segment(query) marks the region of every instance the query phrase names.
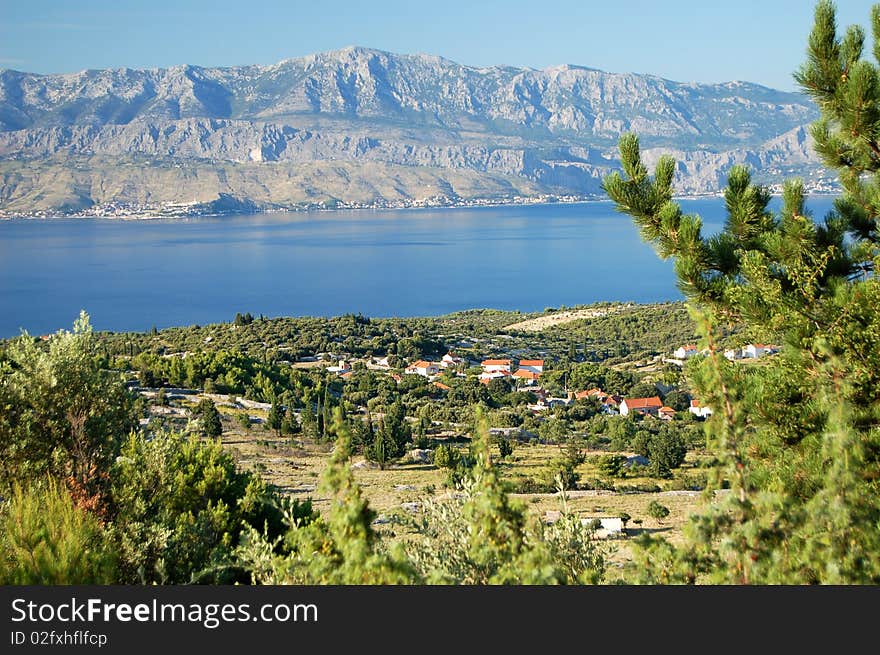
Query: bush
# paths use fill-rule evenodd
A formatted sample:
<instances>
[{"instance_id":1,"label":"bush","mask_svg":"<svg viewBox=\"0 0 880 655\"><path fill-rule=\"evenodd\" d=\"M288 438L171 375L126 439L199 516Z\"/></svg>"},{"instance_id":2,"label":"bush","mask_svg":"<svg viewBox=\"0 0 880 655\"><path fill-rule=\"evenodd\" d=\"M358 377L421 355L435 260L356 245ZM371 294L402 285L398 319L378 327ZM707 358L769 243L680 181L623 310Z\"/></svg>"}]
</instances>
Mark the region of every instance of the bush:
<instances>
[{"instance_id":1,"label":"bush","mask_svg":"<svg viewBox=\"0 0 880 655\"><path fill-rule=\"evenodd\" d=\"M539 493L551 493L555 490L552 485L545 480L539 480L529 477L525 477L517 480L513 483L512 488L514 493L528 494Z\"/></svg>"},{"instance_id":2,"label":"bush","mask_svg":"<svg viewBox=\"0 0 880 655\"><path fill-rule=\"evenodd\" d=\"M634 493L656 493L662 491L659 485L648 483L641 483L639 484L618 484L613 486L613 490L619 493L631 494Z\"/></svg>"},{"instance_id":3,"label":"bush","mask_svg":"<svg viewBox=\"0 0 880 655\"><path fill-rule=\"evenodd\" d=\"M44 482L26 487L15 485L0 518L0 585L41 585L108 584L114 582L115 557L101 526L94 516L76 507L66 489L51 478Z\"/></svg>"},{"instance_id":4,"label":"bush","mask_svg":"<svg viewBox=\"0 0 880 655\"><path fill-rule=\"evenodd\" d=\"M12 340L0 361L0 463L0 488L9 489L12 484L45 479L47 474L60 478L71 476L94 492L99 490L94 488L95 472L106 471L118 451L119 440L138 424L132 397L119 374L107 371L102 364L101 353L86 314L82 313L75 323L73 332L60 332L52 336L45 347L27 334Z\"/></svg>"},{"instance_id":5,"label":"bush","mask_svg":"<svg viewBox=\"0 0 880 655\"><path fill-rule=\"evenodd\" d=\"M654 500L648 505L647 510L648 516L660 522L669 515L670 511L667 507Z\"/></svg>"},{"instance_id":6,"label":"bush","mask_svg":"<svg viewBox=\"0 0 880 655\"><path fill-rule=\"evenodd\" d=\"M623 473L623 466L627 460L626 456L615 454L607 454L596 457L596 465L599 471L605 475L613 477L620 477Z\"/></svg>"},{"instance_id":7,"label":"bush","mask_svg":"<svg viewBox=\"0 0 880 655\"><path fill-rule=\"evenodd\" d=\"M458 468L462 462L462 456L453 446L445 444L440 444L434 449L433 461L434 465L439 468L454 469Z\"/></svg>"},{"instance_id":8,"label":"bush","mask_svg":"<svg viewBox=\"0 0 880 655\"><path fill-rule=\"evenodd\" d=\"M163 583L228 582L243 579L232 562L231 554L245 525L266 528L273 537L283 533L283 521L273 492L254 474L237 470L234 460L217 444L188 439L173 433L158 433L150 440L134 435L130 437L111 473L111 493L117 512L111 531L121 559L120 583ZM297 509L308 515L312 512L310 506Z\"/></svg>"}]
</instances>

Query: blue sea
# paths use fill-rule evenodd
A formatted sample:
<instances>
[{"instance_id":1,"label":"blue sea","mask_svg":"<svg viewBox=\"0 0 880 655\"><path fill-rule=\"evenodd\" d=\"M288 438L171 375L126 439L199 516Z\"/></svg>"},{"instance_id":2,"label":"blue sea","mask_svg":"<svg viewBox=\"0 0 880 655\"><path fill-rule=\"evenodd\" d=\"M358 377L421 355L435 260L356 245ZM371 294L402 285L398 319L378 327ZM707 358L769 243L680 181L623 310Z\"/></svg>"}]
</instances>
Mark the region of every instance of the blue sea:
<instances>
[{"instance_id":1,"label":"blue sea","mask_svg":"<svg viewBox=\"0 0 880 655\"><path fill-rule=\"evenodd\" d=\"M670 261L660 261L650 245L643 243L628 216L617 213L610 202L470 208L283 213L156 220L84 219L14 219L0 222L0 337L14 336L25 330L34 335L69 329L81 309L86 310L98 330L140 331L171 326L231 321L237 312L269 316L330 316L353 312L373 317L438 315L473 308L531 311L603 301L655 302L680 299ZM707 233L722 228L725 213L722 199L682 200L683 210L701 215ZM811 199L810 206L816 216L823 216L834 200L828 196Z\"/></svg>"}]
</instances>

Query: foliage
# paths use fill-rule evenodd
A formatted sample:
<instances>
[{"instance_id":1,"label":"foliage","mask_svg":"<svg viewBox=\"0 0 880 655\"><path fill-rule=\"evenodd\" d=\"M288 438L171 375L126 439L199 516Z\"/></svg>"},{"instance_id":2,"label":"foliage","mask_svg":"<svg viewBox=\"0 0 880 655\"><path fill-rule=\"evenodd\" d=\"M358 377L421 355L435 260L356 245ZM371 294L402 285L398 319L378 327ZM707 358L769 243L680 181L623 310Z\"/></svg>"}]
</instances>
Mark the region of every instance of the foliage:
<instances>
[{"instance_id":1,"label":"foliage","mask_svg":"<svg viewBox=\"0 0 880 655\"><path fill-rule=\"evenodd\" d=\"M386 584L418 581L414 573L399 553L386 553L371 524L375 516L354 479L350 467L351 439L348 427L337 409L334 424L336 443L320 486L320 492L332 498L331 509L326 517L305 521L298 517L286 515L287 532L283 540L290 552L282 555L276 553L276 542L270 535L252 528L248 530L247 538L237 552L240 562L250 570L252 582L262 584Z\"/></svg>"},{"instance_id":2,"label":"foliage","mask_svg":"<svg viewBox=\"0 0 880 655\"><path fill-rule=\"evenodd\" d=\"M652 500L647 507L647 512L648 516L658 521L660 521L669 515L670 511L667 507L661 504L656 500Z\"/></svg>"},{"instance_id":3,"label":"foliage","mask_svg":"<svg viewBox=\"0 0 880 655\"><path fill-rule=\"evenodd\" d=\"M604 475L611 477L617 477L621 475L623 471L623 466L627 460L626 456L617 454L607 454L598 456L596 463L597 469Z\"/></svg>"},{"instance_id":4,"label":"foliage","mask_svg":"<svg viewBox=\"0 0 880 655\"><path fill-rule=\"evenodd\" d=\"M107 584L114 581L115 556L97 518L76 506L63 485L50 478L24 487L19 484L13 485L11 497L0 508L0 584L37 584L42 585Z\"/></svg>"},{"instance_id":5,"label":"foliage","mask_svg":"<svg viewBox=\"0 0 880 655\"><path fill-rule=\"evenodd\" d=\"M488 430L483 421L475 432L474 443L475 465L456 490L443 499L422 499L422 511L416 516L406 522L421 538L408 543L407 553L415 568L429 584L535 584L596 582L603 576L604 559L589 530L566 511L564 517L551 527L527 523L523 508L513 504L506 493L490 456Z\"/></svg>"},{"instance_id":6,"label":"foliage","mask_svg":"<svg viewBox=\"0 0 880 655\"><path fill-rule=\"evenodd\" d=\"M710 356L688 370L700 399L715 412L706 424L708 437L723 467L714 485L731 487L724 499L693 519L682 548L648 539L639 553L642 581L869 584L880 583L880 428L880 281L877 277L880 201L880 88L877 65L862 58L864 31L855 25L838 38L833 4L824 0L817 3L807 59L795 78L820 107L821 119L812 127L816 150L826 165L837 171L845 192L822 222L814 221L806 208L802 182L792 180L785 185L781 212L768 211L769 190L753 184L745 167L731 168L725 193L728 217L722 233L704 238L699 217L684 215L671 197L675 164L669 156L659 159L652 179L640 158L637 137L628 134L619 141L624 174L611 174L603 185L620 210L629 214L662 258L673 258L681 290L686 295ZM736 323L753 338L782 345L782 351L759 368L725 360L719 345L725 326ZM871 12L875 59L880 55L880 8Z\"/></svg>"},{"instance_id":7,"label":"foliage","mask_svg":"<svg viewBox=\"0 0 880 655\"><path fill-rule=\"evenodd\" d=\"M440 444L434 449L433 460L434 465L439 468L456 469L461 465L462 457L458 450L452 446L447 444Z\"/></svg>"},{"instance_id":8,"label":"foliage","mask_svg":"<svg viewBox=\"0 0 880 655\"><path fill-rule=\"evenodd\" d=\"M168 432L161 432L148 439L132 434L111 472L113 500L117 510L115 519L108 527L120 556L119 582L163 583L226 582L242 577L232 564L232 553L245 526L264 527L273 538L282 532L282 520L274 495L257 476L237 470L233 459L215 442L203 442ZM307 516L312 512L309 507L301 509Z\"/></svg>"},{"instance_id":9,"label":"foliage","mask_svg":"<svg viewBox=\"0 0 880 655\"><path fill-rule=\"evenodd\" d=\"M405 408L399 400L391 404L379 421L379 426L375 433L373 441L364 451L367 458L383 466L389 461L400 457L404 454L406 444L412 439L412 432L405 419Z\"/></svg>"},{"instance_id":10,"label":"foliage","mask_svg":"<svg viewBox=\"0 0 880 655\"><path fill-rule=\"evenodd\" d=\"M514 450L514 443L511 439L505 438L500 438L497 442L499 450L499 458L504 459L512 455Z\"/></svg>"},{"instance_id":11,"label":"foliage","mask_svg":"<svg viewBox=\"0 0 880 655\"><path fill-rule=\"evenodd\" d=\"M220 414L211 398L204 398L199 401L193 412L193 416L198 420L198 430L205 436L211 438L216 438L222 435L222 424Z\"/></svg>"},{"instance_id":12,"label":"foliage","mask_svg":"<svg viewBox=\"0 0 880 655\"><path fill-rule=\"evenodd\" d=\"M649 459L649 471L652 476L664 478L671 477L671 471L679 467L684 463L687 451L687 447L682 436L679 432L664 430L651 437L647 445L647 455Z\"/></svg>"},{"instance_id":13,"label":"foliage","mask_svg":"<svg viewBox=\"0 0 880 655\"><path fill-rule=\"evenodd\" d=\"M44 343L25 334L11 342L0 362L0 487L9 488L12 483L41 479L48 473L69 478L92 493L100 493L100 472L105 471L118 451L119 440L137 425L132 399L119 375L107 371L86 313L81 313L72 332L59 331Z\"/></svg>"},{"instance_id":14,"label":"foliage","mask_svg":"<svg viewBox=\"0 0 880 655\"><path fill-rule=\"evenodd\" d=\"M277 401L273 401L268 412L265 425L270 429L275 431L277 436L281 435L283 416L278 404Z\"/></svg>"}]
</instances>

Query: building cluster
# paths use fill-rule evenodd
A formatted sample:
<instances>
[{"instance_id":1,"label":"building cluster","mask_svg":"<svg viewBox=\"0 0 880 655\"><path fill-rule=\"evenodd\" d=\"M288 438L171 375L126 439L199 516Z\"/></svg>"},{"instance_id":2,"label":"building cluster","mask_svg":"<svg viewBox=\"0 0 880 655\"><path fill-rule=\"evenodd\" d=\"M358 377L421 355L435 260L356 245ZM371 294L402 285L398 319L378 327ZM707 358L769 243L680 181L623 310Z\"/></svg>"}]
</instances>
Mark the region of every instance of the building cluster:
<instances>
[{"instance_id":1,"label":"building cluster","mask_svg":"<svg viewBox=\"0 0 880 655\"><path fill-rule=\"evenodd\" d=\"M779 352L780 348L776 345L755 343L750 343L738 348L728 349L724 351L724 355L728 360L751 359L757 359L767 355ZM698 350L697 345L687 344L680 347L673 352L673 356L679 360L685 360L699 355L703 356L708 355L708 349Z\"/></svg>"},{"instance_id":2,"label":"building cluster","mask_svg":"<svg viewBox=\"0 0 880 655\"><path fill-rule=\"evenodd\" d=\"M511 378L528 386L536 386L544 369L544 360L536 360L488 359L481 362L482 372L479 377L480 381L487 384L493 379L504 378Z\"/></svg>"},{"instance_id":3,"label":"building cluster","mask_svg":"<svg viewBox=\"0 0 880 655\"><path fill-rule=\"evenodd\" d=\"M481 383L488 384L497 378L511 381L517 391L526 391L534 395L535 401L527 406L530 411L537 414L559 406L568 406L579 400L594 399L598 402L603 413L612 415L653 417L662 420L673 420L677 413L675 409L666 405L659 396L640 398L629 398L594 388L577 392L567 391L564 397L555 397L539 384L545 369L544 359L484 359L480 364L481 371L478 378ZM457 376L465 377L464 368L474 363L449 351L439 361L419 360L410 363L404 370L404 375L417 375L426 378L440 391L450 391L450 386L435 378L448 371L454 371ZM761 344L750 344L742 349L743 357L759 357L770 352L777 352L774 347ZM334 372L344 379L352 375L352 366L347 360L339 360L337 365L327 367L327 372ZM690 402L689 412L699 418L706 418L712 414L712 410L695 399ZM675 352L676 357L685 359L702 353L693 345L684 345ZM390 364L387 357L375 359L368 364L369 368L389 370ZM398 383L404 379L399 374L389 371L389 375Z\"/></svg>"}]
</instances>

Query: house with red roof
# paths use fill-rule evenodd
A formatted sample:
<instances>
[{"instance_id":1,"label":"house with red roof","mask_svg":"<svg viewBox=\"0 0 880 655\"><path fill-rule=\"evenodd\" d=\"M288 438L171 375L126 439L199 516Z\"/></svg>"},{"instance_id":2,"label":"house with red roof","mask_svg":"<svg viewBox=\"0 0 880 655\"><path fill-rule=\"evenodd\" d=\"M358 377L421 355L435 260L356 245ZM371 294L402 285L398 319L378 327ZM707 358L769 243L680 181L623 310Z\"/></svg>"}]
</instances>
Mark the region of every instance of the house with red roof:
<instances>
[{"instance_id":1,"label":"house with red roof","mask_svg":"<svg viewBox=\"0 0 880 655\"><path fill-rule=\"evenodd\" d=\"M426 377L437 375L440 371L440 366L436 363L423 360L418 360L405 369L405 373L419 375Z\"/></svg>"},{"instance_id":2,"label":"house with red roof","mask_svg":"<svg viewBox=\"0 0 880 655\"><path fill-rule=\"evenodd\" d=\"M518 370L524 370L539 374L543 373L544 369L544 360L520 360L518 364Z\"/></svg>"},{"instance_id":3,"label":"house with red roof","mask_svg":"<svg viewBox=\"0 0 880 655\"><path fill-rule=\"evenodd\" d=\"M484 373L491 373L502 372L511 373L512 367L512 360L508 359L487 359L481 362L481 364Z\"/></svg>"},{"instance_id":4,"label":"house with red roof","mask_svg":"<svg viewBox=\"0 0 880 655\"><path fill-rule=\"evenodd\" d=\"M658 396L646 398L625 398L620 404L620 414L626 416L633 412L645 415L657 416L660 410L664 405Z\"/></svg>"},{"instance_id":5,"label":"house with red roof","mask_svg":"<svg viewBox=\"0 0 880 655\"><path fill-rule=\"evenodd\" d=\"M598 398L601 401L605 399L608 395L599 388L594 388L582 391L575 393L575 399L577 400L586 399L594 397Z\"/></svg>"},{"instance_id":6,"label":"house with red roof","mask_svg":"<svg viewBox=\"0 0 880 655\"><path fill-rule=\"evenodd\" d=\"M520 368L512 374L513 376L523 381L527 385L532 385L536 384L540 377L540 373L525 369Z\"/></svg>"},{"instance_id":7,"label":"house with red roof","mask_svg":"<svg viewBox=\"0 0 880 655\"><path fill-rule=\"evenodd\" d=\"M672 408L668 406L662 406L658 411L658 417L663 420L673 420L677 412Z\"/></svg>"}]
</instances>

